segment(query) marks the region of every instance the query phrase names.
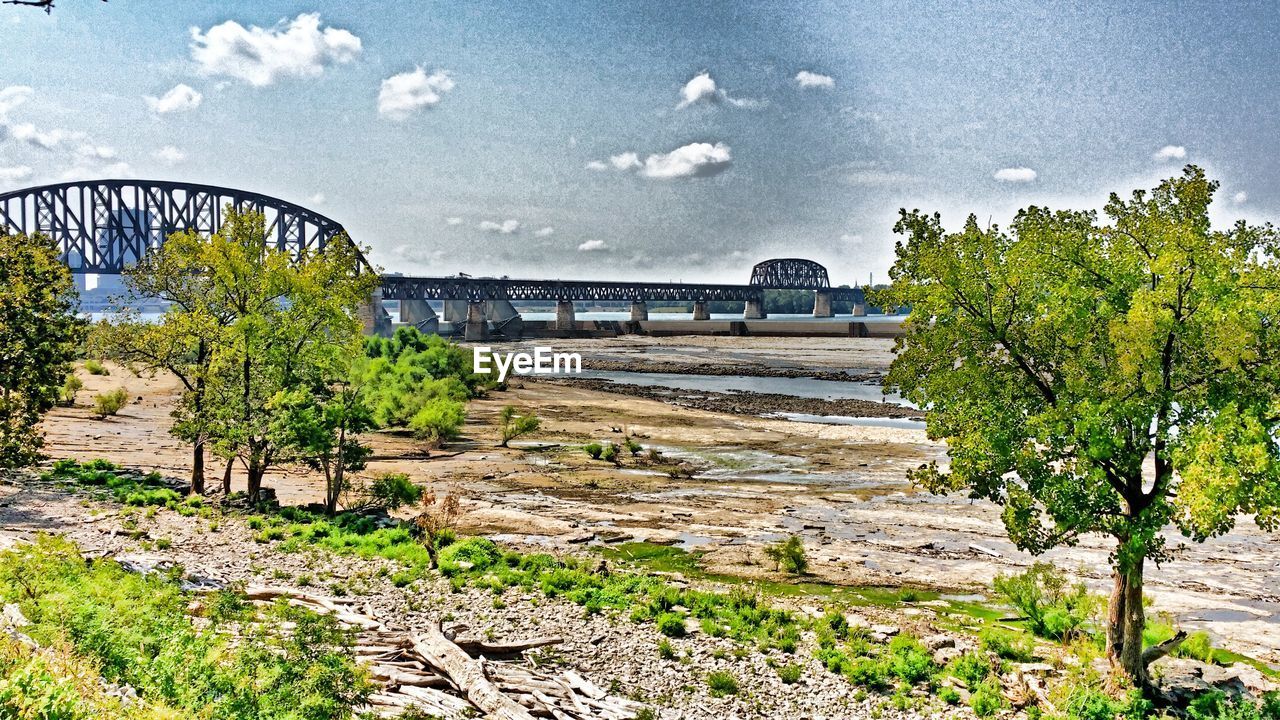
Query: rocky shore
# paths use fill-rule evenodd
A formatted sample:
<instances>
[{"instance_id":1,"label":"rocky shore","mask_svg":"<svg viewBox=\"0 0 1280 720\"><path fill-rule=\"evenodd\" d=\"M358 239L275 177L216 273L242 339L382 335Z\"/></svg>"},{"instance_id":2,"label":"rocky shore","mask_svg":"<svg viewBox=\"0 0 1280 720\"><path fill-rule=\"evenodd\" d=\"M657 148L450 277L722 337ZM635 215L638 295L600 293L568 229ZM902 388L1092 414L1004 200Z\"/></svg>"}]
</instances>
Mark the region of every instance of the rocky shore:
<instances>
[{"instance_id":1,"label":"rocky shore","mask_svg":"<svg viewBox=\"0 0 1280 720\"><path fill-rule=\"evenodd\" d=\"M810 368L784 367L742 363L720 363L714 364L690 362L669 362L645 360L615 360L588 357L584 358L583 366L585 370L648 373L667 373L708 376L735 376L789 378L805 378L828 381L855 382L880 382L883 378L883 373L877 371L855 372Z\"/></svg>"},{"instance_id":2,"label":"rocky shore","mask_svg":"<svg viewBox=\"0 0 1280 720\"><path fill-rule=\"evenodd\" d=\"M713 412L757 416L781 413L827 416L903 419L924 419L924 414L918 410L887 402L877 402L852 398L829 400L771 393L762 393L746 391L726 393L634 385L593 378L561 378L537 381L571 385L587 389L660 401L675 405Z\"/></svg>"}]
</instances>

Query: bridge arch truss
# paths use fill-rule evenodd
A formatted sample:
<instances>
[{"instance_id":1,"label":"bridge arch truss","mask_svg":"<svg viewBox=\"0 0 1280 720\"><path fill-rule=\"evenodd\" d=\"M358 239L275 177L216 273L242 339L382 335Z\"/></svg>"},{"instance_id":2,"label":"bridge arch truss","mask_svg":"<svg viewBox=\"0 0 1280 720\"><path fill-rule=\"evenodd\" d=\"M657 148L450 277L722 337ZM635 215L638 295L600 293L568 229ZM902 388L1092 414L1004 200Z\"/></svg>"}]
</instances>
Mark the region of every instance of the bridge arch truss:
<instances>
[{"instance_id":1,"label":"bridge arch truss","mask_svg":"<svg viewBox=\"0 0 1280 720\"><path fill-rule=\"evenodd\" d=\"M265 216L267 244L296 258L305 251L321 251L337 236L346 234L341 224L314 211L274 197L230 188L180 182L115 179L71 182L27 188L0 194L0 229L32 235L38 233L54 238L59 244L63 260L74 273L117 274L163 244L170 233L191 230L210 236L222 227L225 207L261 213Z\"/></svg>"}]
</instances>

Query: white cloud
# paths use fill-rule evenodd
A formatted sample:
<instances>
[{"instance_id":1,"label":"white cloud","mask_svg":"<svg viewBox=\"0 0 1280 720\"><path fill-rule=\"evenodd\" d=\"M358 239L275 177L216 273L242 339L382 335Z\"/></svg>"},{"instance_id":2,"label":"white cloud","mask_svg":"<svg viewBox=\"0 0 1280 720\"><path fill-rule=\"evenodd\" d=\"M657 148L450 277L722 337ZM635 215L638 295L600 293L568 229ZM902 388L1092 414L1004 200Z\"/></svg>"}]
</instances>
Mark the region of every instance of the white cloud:
<instances>
[{"instance_id":1,"label":"white cloud","mask_svg":"<svg viewBox=\"0 0 1280 720\"><path fill-rule=\"evenodd\" d=\"M120 178L131 177L133 173L131 166L124 161L107 164L91 164L79 163L69 168L61 174L60 178L65 181L76 180L83 180L89 177L112 178Z\"/></svg>"},{"instance_id":2,"label":"white cloud","mask_svg":"<svg viewBox=\"0 0 1280 720\"><path fill-rule=\"evenodd\" d=\"M849 233L845 233L840 236L840 240L843 242L853 243L857 243L862 241L862 236L857 234Z\"/></svg>"},{"instance_id":3,"label":"white cloud","mask_svg":"<svg viewBox=\"0 0 1280 720\"><path fill-rule=\"evenodd\" d=\"M0 120L4 119L8 112L31 99L33 95L33 88L23 85L13 85L0 89Z\"/></svg>"},{"instance_id":4,"label":"white cloud","mask_svg":"<svg viewBox=\"0 0 1280 720\"><path fill-rule=\"evenodd\" d=\"M555 230L552 226L546 226L534 232L535 237L548 237L554 234Z\"/></svg>"},{"instance_id":5,"label":"white cloud","mask_svg":"<svg viewBox=\"0 0 1280 720\"><path fill-rule=\"evenodd\" d=\"M607 164L601 161L588 162L587 167L593 170L605 170L611 167L619 171L638 170L641 176L658 179L665 179L713 176L728 169L732 162L730 148L722 143L691 143L667 153L654 153L647 156L642 163L638 153L628 151L610 157Z\"/></svg>"},{"instance_id":6,"label":"white cloud","mask_svg":"<svg viewBox=\"0 0 1280 720\"><path fill-rule=\"evenodd\" d=\"M683 108L702 100L714 100L717 95L717 84L708 71L703 71L688 81L682 88L681 93L682 100L677 108Z\"/></svg>"},{"instance_id":7,"label":"white cloud","mask_svg":"<svg viewBox=\"0 0 1280 720\"><path fill-rule=\"evenodd\" d=\"M794 78L795 82L802 88L831 88L835 86L835 81L833 77L805 70L800 70Z\"/></svg>"},{"instance_id":8,"label":"white cloud","mask_svg":"<svg viewBox=\"0 0 1280 720\"><path fill-rule=\"evenodd\" d=\"M515 233L520 227L520 222L513 219L508 219L500 223L493 221L481 221L478 226L481 230L488 232L494 232L507 235Z\"/></svg>"},{"instance_id":9,"label":"white cloud","mask_svg":"<svg viewBox=\"0 0 1280 720\"><path fill-rule=\"evenodd\" d=\"M313 205L323 205L326 201L326 197L324 193L320 192L316 192L307 199L308 204Z\"/></svg>"},{"instance_id":10,"label":"white cloud","mask_svg":"<svg viewBox=\"0 0 1280 720\"><path fill-rule=\"evenodd\" d=\"M117 151L113 148L109 146L97 146L89 144L83 144L76 149L75 154L79 160L88 162L101 161L106 161L115 159L117 155Z\"/></svg>"},{"instance_id":11,"label":"white cloud","mask_svg":"<svg viewBox=\"0 0 1280 720\"><path fill-rule=\"evenodd\" d=\"M618 170L627 170L642 167L642 164L637 153L633 152L625 152L610 157L609 162L612 167Z\"/></svg>"},{"instance_id":12,"label":"white cloud","mask_svg":"<svg viewBox=\"0 0 1280 720\"><path fill-rule=\"evenodd\" d=\"M1244 191L1239 191L1233 195L1232 201L1236 205L1242 205L1248 201L1248 194Z\"/></svg>"},{"instance_id":13,"label":"white cloud","mask_svg":"<svg viewBox=\"0 0 1280 720\"><path fill-rule=\"evenodd\" d=\"M204 95L187 85L180 83L160 97L144 96L147 105L155 113L162 114L179 111L188 111L198 107L202 102Z\"/></svg>"},{"instance_id":14,"label":"white cloud","mask_svg":"<svg viewBox=\"0 0 1280 720\"><path fill-rule=\"evenodd\" d=\"M0 182L7 183L24 180L28 178L32 175L32 169L28 166L22 165L20 166L0 167Z\"/></svg>"},{"instance_id":15,"label":"white cloud","mask_svg":"<svg viewBox=\"0 0 1280 720\"><path fill-rule=\"evenodd\" d=\"M463 222L463 218L454 216L456 217L449 217L444 220L447 225L454 226L461 225Z\"/></svg>"},{"instance_id":16,"label":"white cloud","mask_svg":"<svg viewBox=\"0 0 1280 720\"><path fill-rule=\"evenodd\" d=\"M281 22L270 28L251 26L247 28L230 19L205 31L191 27L191 56L202 74L227 76L245 81L254 86L267 86L284 76L305 77L319 76L328 65L351 62L362 50L361 40L349 31L331 27L322 28L319 13L302 13L292 20Z\"/></svg>"},{"instance_id":17,"label":"white cloud","mask_svg":"<svg viewBox=\"0 0 1280 720\"><path fill-rule=\"evenodd\" d=\"M607 243L602 240L595 239L585 241L577 246L577 251L588 252L606 250L608 249Z\"/></svg>"},{"instance_id":18,"label":"white cloud","mask_svg":"<svg viewBox=\"0 0 1280 720\"><path fill-rule=\"evenodd\" d=\"M1034 181L1037 177L1037 172L1031 168L1023 167L1011 167L997 170L993 175L994 179L1001 182L1022 183Z\"/></svg>"},{"instance_id":19,"label":"white cloud","mask_svg":"<svg viewBox=\"0 0 1280 720\"><path fill-rule=\"evenodd\" d=\"M1153 155L1154 159L1161 161L1174 160L1180 160L1186 158L1187 152L1185 146L1167 145L1160 149Z\"/></svg>"},{"instance_id":20,"label":"white cloud","mask_svg":"<svg viewBox=\"0 0 1280 720\"><path fill-rule=\"evenodd\" d=\"M681 102L677 105L677 109L681 109L702 101L713 103L724 101L736 107L751 109L757 109L768 105L766 101L748 98L733 97L719 87L708 71L703 71L688 81L681 89Z\"/></svg>"},{"instance_id":21,"label":"white cloud","mask_svg":"<svg viewBox=\"0 0 1280 720\"><path fill-rule=\"evenodd\" d=\"M455 87L455 83L447 72L438 70L428 75L420 65L415 70L394 75L383 80L378 99L378 113L394 120L403 120L419 109L435 106L441 99L442 95Z\"/></svg>"},{"instance_id":22,"label":"white cloud","mask_svg":"<svg viewBox=\"0 0 1280 720\"><path fill-rule=\"evenodd\" d=\"M185 152L172 145L167 145L155 151L151 156L167 165L173 166L185 160L187 156Z\"/></svg>"},{"instance_id":23,"label":"white cloud","mask_svg":"<svg viewBox=\"0 0 1280 720\"><path fill-rule=\"evenodd\" d=\"M52 149L59 145L63 140L72 139L79 139L84 137L83 133L71 132L60 129L53 129L44 131L37 129L33 123L21 123L8 126L9 133L14 139L45 149Z\"/></svg>"},{"instance_id":24,"label":"white cloud","mask_svg":"<svg viewBox=\"0 0 1280 720\"><path fill-rule=\"evenodd\" d=\"M651 154L646 159L641 174L646 177L658 179L709 177L720 173L728 169L732 162L730 148L722 143L691 143L664 154Z\"/></svg>"}]
</instances>

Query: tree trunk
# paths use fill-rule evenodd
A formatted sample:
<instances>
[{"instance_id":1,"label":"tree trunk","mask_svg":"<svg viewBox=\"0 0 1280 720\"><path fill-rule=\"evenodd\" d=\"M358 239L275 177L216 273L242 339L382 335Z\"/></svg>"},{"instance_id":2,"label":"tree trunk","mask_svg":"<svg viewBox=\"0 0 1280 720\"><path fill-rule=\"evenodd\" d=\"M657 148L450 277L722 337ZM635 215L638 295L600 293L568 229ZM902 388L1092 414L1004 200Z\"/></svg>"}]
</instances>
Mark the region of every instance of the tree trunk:
<instances>
[{"instance_id":1,"label":"tree trunk","mask_svg":"<svg viewBox=\"0 0 1280 720\"><path fill-rule=\"evenodd\" d=\"M196 442L193 446L193 451L192 470L190 488L190 494L195 495L202 495L205 490L204 472L205 470L205 451L203 442Z\"/></svg>"},{"instance_id":2,"label":"tree trunk","mask_svg":"<svg viewBox=\"0 0 1280 720\"><path fill-rule=\"evenodd\" d=\"M265 468L261 467L259 461L251 456L248 464L247 473L247 492L250 505L255 505L260 502L260 491Z\"/></svg>"},{"instance_id":3,"label":"tree trunk","mask_svg":"<svg viewBox=\"0 0 1280 720\"><path fill-rule=\"evenodd\" d=\"M1124 670L1136 687L1143 688L1149 684L1147 665L1153 658L1144 658L1143 647L1143 630L1145 626L1145 616L1143 604L1143 559L1139 557L1127 563L1129 567L1118 566L1113 571L1113 589L1108 610L1107 649L1109 659Z\"/></svg>"},{"instance_id":4,"label":"tree trunk","mask_svg":"<svg viewBox=\"0 0 1280 720\"><path fill-rule=\"evenodd\" d=\"M231 493L231 485L232 475L235 458L233 457L228 460L226 468L224 472L222 483L224 497Z\"/></svg>"}]
</instances>

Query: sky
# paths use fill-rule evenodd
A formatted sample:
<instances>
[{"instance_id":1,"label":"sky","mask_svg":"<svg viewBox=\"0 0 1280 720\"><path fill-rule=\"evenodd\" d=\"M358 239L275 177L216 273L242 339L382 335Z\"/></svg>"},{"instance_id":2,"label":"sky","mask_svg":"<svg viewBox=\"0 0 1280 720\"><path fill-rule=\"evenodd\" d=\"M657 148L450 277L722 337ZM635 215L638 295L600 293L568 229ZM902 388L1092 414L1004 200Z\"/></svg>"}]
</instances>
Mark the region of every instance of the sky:
<instances>
[{"instance_id":1,"label":"sky","mask_svg":"<svg viewBox=\"0 0 1280 720\"><path fill-rule=\"evenodd\" d=\"M806 257L826 264L836 285L885 280L897 238L891 230L900 208L940 211L947 227L958 227L969 213L1002 225L1027 204L1100 209L1109 193L1148 187L1196 162L1222 183L1214 220L1269 221L1280 207L1280 8L1269 2L762 2L415 2L59 0L53 12L0 4L0 191L60 181L123 177L188 181L242 188L303 204L342 223L378 266L407 274L746 282L752 263L774 257Z\"/></svg>"}]
</instances>

